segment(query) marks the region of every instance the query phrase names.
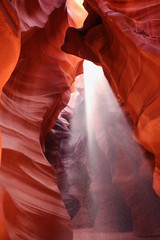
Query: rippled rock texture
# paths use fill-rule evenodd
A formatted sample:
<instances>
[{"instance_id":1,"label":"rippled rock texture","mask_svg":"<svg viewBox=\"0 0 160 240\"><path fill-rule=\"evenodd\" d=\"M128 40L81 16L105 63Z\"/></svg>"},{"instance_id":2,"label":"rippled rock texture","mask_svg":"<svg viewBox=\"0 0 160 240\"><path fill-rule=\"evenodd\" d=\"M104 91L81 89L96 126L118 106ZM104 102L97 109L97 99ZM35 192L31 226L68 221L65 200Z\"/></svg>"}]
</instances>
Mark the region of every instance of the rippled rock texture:
<instances>
[{"instance_id":1,"label":"rippled rock texture","mask_svg":"<svg viewBox=\"0 0 160 240\"><path fill-rule=\"evenodd\" d=\"M57 174L57 183L60 189L65 204L71 218L72 222L74 228L89 227L93 227L94 222L97 211L97 204L94 200L94 192L91 192L89 188L92 181L92 170L89 164L87 142L87 134L85 114L85 103L83 98L80 94L74 93L70 101L71 103L76 96L74 110L70 104L63 110L56 123L52 131L47 135L46 140L46 156L49 161L55 169ZM80 123L79 118L81 116L83 116L83 119ZM93 167L96 168L97 164Z\"/></svg>"},{"instance_id":2,"label":"rippled rock texture","mask_svg":"<svg viewBox=\"0 0 160 240\"><path fill-rule=\"evenodd\" d=\"M16 12L9 2L5 0L0 1L0 94L2 89L2 88L7 81L14 69L17 63L20 51L20 28L18 18ZM3 188L0 183L0 239L4 239L4 240L8 239L8 236L5 224L5 218L3 210L4 189ZM1 143L0 145L0 155L1 153Z\"/></svg>"},{"instance_id":3,"label":"rippled rock texture","mask_svg":"<svg viewBox=\"0 0 160 240\"><path fill-rule=\"evenodd\" d=\"M160 235L160 184L159 173L160 169L159 104L160 90L159 77L160 71L159 48L160 4L158 0L151 0L141 1L85 0L84 5L89 14L84 11L80 5L83 1L45 0L0 0L0 72L1 84L0 89L5 85L1 94L0 113L0 122L2 133L2 157L0 173L0 240L20 240L24 239L33 240L73 240L71 221L70 216L75 227L92 227L97 231L129 231L133 230L135 235L146 237ZM82 62L80 58L89 60L103 67L104 72L127 117L129 112L131 119L129 128L120 112L112 110L107 112L103 94L99 94L99 102L94 111L90 123L92 130L93 150L90 157L86 149L88 134L82 117L80 126L75 125L75 139L70 146L68 140L72 134L68 126L71 112L56 122L58 116L69 100L72 85L76 76L82 72ZM80 103L77 111L84 113L84 102ZM146 149L141 148L132 137L132 129L139 143ZM91 167L88 158L94 162L94 167ZM44 155L45 148L49 163ZM57 183L62 193L62 198L58 188ZM84 17L86 19L82 28ZM79 175L79 170L84 173ZM155 161L153 156L150 152L154 153ZM106 91L102 88L101 93Z\"/></svg>"},{"instance_id":4,"label":"rippled rock texture","mask_svg":"<svg viewBox=\"0 0 160 240\"><path fill-rule=\"evenodd\" d=\"M0 90L1 92L3 86L6 82L14 69L18 59L20 51L20 29L18 17L15 10L11 4L7 1L3 0L0 3L0 16L1 20L0 29L0 54L1 52L0 61Z\"/></svg>"},{"instance_id":5,"label":"rippled rock texture","mask_svg":"<svg viewBox=\"0 0 160 240\"><path fill-rule=\"evenodd\" d=\"M55 172L43 154L44 140L46 134L54 124L60 112L68 102L70 95L70 89L79 68L80 60L76 57L70 56L62 52L60 48L64 40L64 35L66 30L69 26L68 19L70 18L65 5L65 1L27 1L17 1L13 3L19 15L22 33L21 46L21 51L18 63L12 75L5 86L1 96L0 121L2 132L2 160L0 176L0 182L3 188L1 201L5 227L7 232L3 239L31 239L35 240L46 239L61 239L72 240L72 234L71 222L62 200L61 195L57 186ZM8 35L11 44L7 47L7 43L2 39L11 55L13 51L14 67L18 54L18 36L19 24L14 12L11 11L11 16L17 25L12 27L12 19L4 19L4 31L9 31ZM4 65L2 69L9 66L13 68L6 58L7 63L3 61ZM4 1L8 11L9 1Z\"/></svg>"}]
</instances>

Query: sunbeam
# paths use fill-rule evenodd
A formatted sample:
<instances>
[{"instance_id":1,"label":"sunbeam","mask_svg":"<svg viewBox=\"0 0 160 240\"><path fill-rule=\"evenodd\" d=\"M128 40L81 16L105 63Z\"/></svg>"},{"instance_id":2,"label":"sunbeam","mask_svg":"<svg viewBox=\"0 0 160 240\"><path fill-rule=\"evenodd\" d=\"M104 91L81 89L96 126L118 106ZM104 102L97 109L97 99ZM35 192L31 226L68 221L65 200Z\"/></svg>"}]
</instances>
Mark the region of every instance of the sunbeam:
<instances>
[{"instance_id":1,"label":"sunbeam","mask_svg":"<svg viewBox=\"0 0 160 240\"><path fill-rule=\"evenodd\" d=\"M99 203L99 207L97 215L97 220L95 220L95 229L102 231L106 231L110 232L115 231L130 231L132 227L130 212L128 206L132 210L135 204L139 204L139 213L143 214L142 204L147 210L148 200L150 202L149 195L152 195L153 199L156 199L156 195L152 190L152 179L154 158L152 154L149 155L135 140L132 133L133 129L133 125L130 120L129 116L126 112L124 108L121 107L111 89L101 67L97 66L91 62L87 61L84 61L84 75L85 97L86 122L88 145L88 157L90 168L92 171L92 182L89 189L92 191L99 189L96 199ZM139 196L135 197L138 192L138 195L144 194L145 201L140 200ZM146 211L146 216L151 215Z\"/></svg>"}]
</instances>

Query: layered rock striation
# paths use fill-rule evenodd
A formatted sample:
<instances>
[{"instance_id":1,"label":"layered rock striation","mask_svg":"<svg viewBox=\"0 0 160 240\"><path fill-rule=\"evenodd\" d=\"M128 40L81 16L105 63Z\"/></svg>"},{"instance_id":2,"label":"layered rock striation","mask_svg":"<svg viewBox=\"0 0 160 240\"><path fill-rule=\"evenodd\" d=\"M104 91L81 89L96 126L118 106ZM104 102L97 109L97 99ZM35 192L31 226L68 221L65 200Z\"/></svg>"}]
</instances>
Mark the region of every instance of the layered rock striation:
<instances>
[{"instance_id":1,"label":"layered rock striation","mask_svg":"<svg viewBox=\"0 0 160 240\"><path fill-rule=\"evenodd\" d=\"M0 93L5 83L6 83L14 69L17 63L20 52L20 27L18 17L13 7L8 1L2 0L0 3L0 22L1 20L0 27ZM0 239L7 240L9 240L5 222L5 217L3 209L3 201L5 193L3 185L2 186L0 182ZM1 153L1 143L0 144L0 155ZM1 138L0 141L1 142Z\"/></svg>"},{"instance_id":2,"label":"layered rock striation","mask_svg":"<svg viewBox=\"0 0 160 240\"><path fill-rule=\"evenodd\" d=\"M26 0L13 0L12 4L7 0L1 0L0 7L1 24L0 29L0 66L1 88L5 85L1 94L0 113L0 123L2 131L2 162L0 172L0 211L0 236L3 240L16 239L50 240L73 239L71 221L62 200L63 197L75 227L93 226L96 231L120 231L133 230L136 235L144 237L159 236L160 232L159 222L160 218L160 177L159 173L160 169L159 106L159 67L160 63L159 58L159 16L160 4L158 0L134 1L85 0L84 5L89 14L82 27L83 20L87 15L78 2L74 1ZM90 157L94 162L95 166L91 167L88 159L87 140L87 130L85 125L75 125L76 136L72 145L68 145L72 132L61 119L56 122L60 112L66 105L69 99L72 86L76 75L82 72L82 61L79 57L90 60L103 67L104 73L130 122L130 129L121 113L113 110L106 112L106 104L102 94L98 95L100 101L94 104L93 116L90 120L94 145L94 150ZM84 101L77 109L84 116ZM133 139L132 129L137 140L145 149L141 148ZM70 112L67 121L73 116ZM22 31L20 44L20 26ZM49 163L44 154L45 149ZM62 198L58 187L57 182L62 193ZM92 201L93 209L89 206ZM79 170L83 172L80 177ZM106 89L101 89L101 94ZM150 152L154 153L155 157Z\"/></svg>"}]
</instances>

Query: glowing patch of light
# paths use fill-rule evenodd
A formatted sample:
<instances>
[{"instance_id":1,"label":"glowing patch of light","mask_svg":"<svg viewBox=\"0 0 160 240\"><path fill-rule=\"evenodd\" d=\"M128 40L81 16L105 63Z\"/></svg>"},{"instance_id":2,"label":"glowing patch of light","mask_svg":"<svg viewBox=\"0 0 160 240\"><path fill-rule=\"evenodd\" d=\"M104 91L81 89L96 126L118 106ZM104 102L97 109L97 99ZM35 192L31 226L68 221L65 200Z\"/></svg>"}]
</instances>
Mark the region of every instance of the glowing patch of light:
<instances>
[{"instance_id":1,"label":"glowing patch of light","mask_svg":"<svg viewBox=\"0 0 160 240\"><path fill-rule=\"evenodd\" d=\"M116 97L115 97L103 72L103 71L102 67L98 66L93 63L89 61L85 60L83 65L84 69L84 76L85 94L88 117L91 117L92 112L94 107L98 104L102 105L103 104L107 106L107 111L121 111L121 110L117 101Z\"/></svg>"},{"instance_id":2,"label":"glowing patch of light","mask_svg":"<svg viewBox=\"0 0 160 240\"><path fill-rule=\"evenodd\" d=\"M69 19L70 25L71 26L75 27L75 25L73 25L76 24L76 29L77 28L79 28L83 26L83 23L86 18L88 14L88 13L83 6L83 4L84 0L68 0L66 1L67 7L67 11L69 15ZM70 22L70 17L73 20L71 21ZM72 23L74 22L74 24Z\"/></svg>"},{"instance_id":3,"label":"glowing patch of light","mask_svg":"<svg viewBox=\"0 0 160 240\"><path fill-rule=\"evenodd\" d=\"M93 129L93 127L96 134L96 136L97 140L102 141L106 138L106 136L105 129L103 129L104 125L100 123L101 122L105 119L106 123L106 128L109 127L109 123L107 123L107 116L112 112L119 112L121 116L123 115L122 111L118 103L116 98L113 93L105 76L104 75L102 67L98 66L93 63L89 61L85 60L83 65L84 69L84 79L86 107L86 121L88 132L88 138L90 147L91 147L92 137L91 137ZM128 125L128 122L126 121L124 115L123 117L124 122L125 120L125 125ZM99 126L95 126L96 122L96 118L99 122Z\"/></svg>"}]
</instances>

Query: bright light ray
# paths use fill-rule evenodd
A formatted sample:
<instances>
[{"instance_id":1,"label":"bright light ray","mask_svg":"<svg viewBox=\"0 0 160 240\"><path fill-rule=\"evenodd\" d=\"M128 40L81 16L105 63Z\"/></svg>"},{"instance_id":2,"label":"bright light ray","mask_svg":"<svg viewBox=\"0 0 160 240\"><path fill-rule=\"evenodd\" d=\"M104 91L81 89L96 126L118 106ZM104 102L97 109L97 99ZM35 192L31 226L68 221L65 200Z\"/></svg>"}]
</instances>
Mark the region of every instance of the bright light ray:
<instances>
[{"instance_id":1,"label":"bright light ray","mask_svg":"<svg viewBox=\"0 0 160 240\"><path fill-rule=\"evenodd\" d=\"M87 108L87 112L88 118L89 118L93 117L91 116L96 105L100 105L104 104L106 107L106 111L113 112L122 112L122 111L118 103L116 98L113 93L111 88L105 76L104 75L102 67L98 66L93 63L89 61L85 60L84 63L84 75L85 95ZM127 122L126 120L126 124L128 124Z\"/></svg>"},{"instance_id":2,"label":"bright light ray","mask_svg":"<svg viewBox=\"0 0 160 240\"><path fill-rule=\"evenodd\" d=\"M77 80L77 88L79 93L77 94L73 105L71 103L71 109L74 108L70 126L71 136L67 150L68 149L72 150L68 154L71 168L67 167L66 171L68 175L68 179L70 186L69 194L80 200L80 204L84 205L85 195L81 187L81 186L85 187L87 185L86 178L87 175L91 180L86 188L86 193L92 195L92 200L90 204L92 206L92 216L97 214L100 220L104 221L104 225L101 230L101 223L98 227L101 232L107 232L117 231L117 225L122 227L124 232L131 228L124 229L123 220L129 222L131 219L124 207L124 219L123 216L123 209L120 216L119 210L121 207L120 199L125 202L127 208L127 200L129 196L131 187L133 189L137 188L137 181L138 183L138 194L142 194L144 187L146 193L147 185L141 184L141 180L138 175L142 173L136 168L139 164L147 163L145 154L141 147L136 143L132 136L132 130L117 100L110 87L101 67L97 66L91 62L84 60L84 75L81 75ZM118 190L115 194L115 183ZM113 219L113 214L116 220L114 223ZM94 208L94 206L98 206L98 210ZM107 234L105 239L109 239ZM147 169L151 172L151 168ZM85 174L84 169L87 169ZM146 199L149 194L146 194ZM132 193L134 195L134 189Z\"/></svg>"},{"instance_id":3,"label":"bright light ray","mask_svg":"<svg viewBox=\"0 0 160 240\"><path fill-rule=\"evenodd\" d=\"M92 135L93 127L95 132L97 140L100 146L103 150L107 150L106 135L106 129L111 127L109 122L107 119L117 112L119 113L119 118L123 118L123 124L120 123L113 119L112 126L115 125L121 125L121 129L118 130L123 132L123 128L125 127L125 133L127 127L129 131L131 131L127 121L124 116L115 96L114 95L111 89L105 76L104 75L102 67L97 66L93 63L89 61L85 60L84 63L84 84L85 88L86 110L86 120L88 132L88 141L89 147L92 152ZM105 129L104 127L104 120L105 122Z\"/></svg>"},{"instance_id":4,"label":"bright light ray","mask_svg":"<svg viewBox=\"0 0 160 240\"><path fill-rule=\"evenodd\" d=\"M86 109L87 123L88 133L89 145L91 145L91 140L90 135L91 129L93 126L95 133L96 131L96 138L100 139L104 139L102 135L106 135L107 128L113 127L116 126L117 130L118 128L120 134L122 135L127 132L127 134L132 132L132 131L122 111L114 94L113 93L111 88L105 76L104 75L102 67L98 66L97 66L93 63L89 61L85 60L84 63L84 83L85 89ZM105 130L104 128L104 124L97 124L100 126L94 126L99 119L100 123L105 122ZM118 118L118 119L113 119L111 119L113 117L114 113L118 113ZM110 117L110 121L106 120L109 119ZM121 121L117 120L121 119Z\"/></svg>"}]
</instances>

